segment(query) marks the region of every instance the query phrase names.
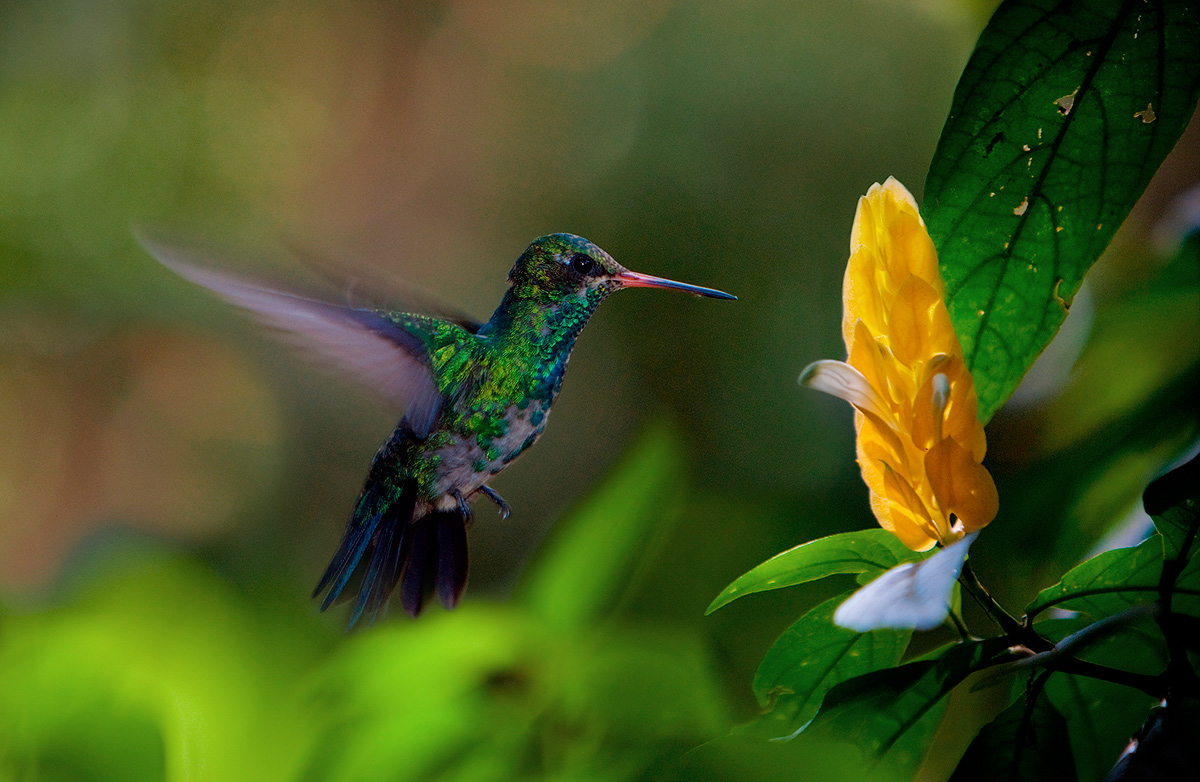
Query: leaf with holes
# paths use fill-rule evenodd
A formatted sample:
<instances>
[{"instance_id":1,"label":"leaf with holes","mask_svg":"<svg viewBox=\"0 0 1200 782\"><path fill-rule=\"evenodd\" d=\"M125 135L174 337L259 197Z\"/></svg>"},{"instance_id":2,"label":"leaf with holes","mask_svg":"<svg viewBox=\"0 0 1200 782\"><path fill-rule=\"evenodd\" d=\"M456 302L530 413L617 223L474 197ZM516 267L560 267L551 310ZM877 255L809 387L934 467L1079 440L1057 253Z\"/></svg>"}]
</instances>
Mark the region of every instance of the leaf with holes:
<instances>
[{"instance_id":1,"label":"leaf with holes","mask_svg":"<svg viewBox=\"0 0 1200 782\"><path fill-rule=\"evenodd\" d=\"M938 252L951 317L976 384L981 419L987 421L1017 385L1032 362L1054 336L1087 270L1102 252L1193 115L1200 90L1200 4L1151 0L1099 0L1087 3L1063 3L1058 0L1010 0L1000 6L985 29L960 80L925 184L923 214Z\"/></svg>"}]
</instances>

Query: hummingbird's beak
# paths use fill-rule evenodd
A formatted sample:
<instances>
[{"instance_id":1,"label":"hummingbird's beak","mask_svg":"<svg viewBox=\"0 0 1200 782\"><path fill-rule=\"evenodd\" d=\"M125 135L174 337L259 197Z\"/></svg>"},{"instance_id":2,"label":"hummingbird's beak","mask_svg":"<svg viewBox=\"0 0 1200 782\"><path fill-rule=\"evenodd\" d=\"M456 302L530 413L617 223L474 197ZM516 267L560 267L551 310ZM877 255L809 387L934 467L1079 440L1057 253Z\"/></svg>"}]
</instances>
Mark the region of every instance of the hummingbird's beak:
<instances>
[{"instance_id":1,"label":"hummingbird's beak","mask_svg":"<svg viewBox=\"0 0 1200 782\"><path fill-rule=\"evenodd\" d=\"M623 271L612 277L624 287L639 287L673 289L679 290L699 296L730 300L736 300L736 296L717 290L684 283L631 271Z\"/></svg>"}]
</instances>

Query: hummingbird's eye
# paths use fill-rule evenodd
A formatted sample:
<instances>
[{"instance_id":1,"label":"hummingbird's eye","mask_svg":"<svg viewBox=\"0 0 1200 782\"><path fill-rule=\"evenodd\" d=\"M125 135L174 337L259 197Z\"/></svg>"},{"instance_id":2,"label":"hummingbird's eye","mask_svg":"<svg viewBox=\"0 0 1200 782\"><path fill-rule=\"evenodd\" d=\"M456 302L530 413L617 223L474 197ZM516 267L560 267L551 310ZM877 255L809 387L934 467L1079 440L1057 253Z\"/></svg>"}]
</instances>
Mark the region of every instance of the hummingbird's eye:
<instances>
[{"instance_id":1,"label":"hummingbird's eye","mask_svg":"<svg viewBox=\"0 0 1200 782\"><path fill-rule=\"evenodd\" d=\"M581 276L586 276L592 273L594 269L594 262L587 256L583 254L575 254L571 259L571 269Z\"/></svg>"}]
</instances>

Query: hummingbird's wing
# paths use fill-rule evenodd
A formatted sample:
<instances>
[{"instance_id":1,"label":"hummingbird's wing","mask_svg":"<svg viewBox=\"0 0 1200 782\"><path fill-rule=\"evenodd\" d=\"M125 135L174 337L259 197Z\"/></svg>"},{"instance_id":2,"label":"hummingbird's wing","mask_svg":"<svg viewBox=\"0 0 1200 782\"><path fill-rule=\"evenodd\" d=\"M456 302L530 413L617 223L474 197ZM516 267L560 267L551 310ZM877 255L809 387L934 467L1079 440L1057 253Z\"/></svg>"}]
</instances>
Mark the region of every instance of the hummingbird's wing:
<instances>
[{"instance_id":1,"label":"hummingbird's wing","mask_svg":"<svg viewBox=\"0 0 1200 782\"><path fill-rule=\"evenodd\" d=\"M316 358L318 362L349 374L394 407L406 419L413 434L420 439L427 436L440 412L443 401L432 376L427 349L421 337L386 317L384 312L364 307L352 307L275 289L228 273L207 268L198 253L139 234L140 242L156 259L181 276L212 291L220 298L251 313L258 321L279 332L285 341Z\"/></svg>"},{"instance_id":2,"label":"hummingbird's wing","mask_svg":"<svg viewBox=\"0 0 1200 782\"><path fill-rule=\"evenodd\" d=\"M319 277L339 292L339 299L348 306L378 310L411 312L431 316L456 324L472 335L484 324L426 292L383 270L364 263L347 263L334 259L332 255L315 254L294 243L286 243L288 252Z\"/></svg>"}]
</instances>

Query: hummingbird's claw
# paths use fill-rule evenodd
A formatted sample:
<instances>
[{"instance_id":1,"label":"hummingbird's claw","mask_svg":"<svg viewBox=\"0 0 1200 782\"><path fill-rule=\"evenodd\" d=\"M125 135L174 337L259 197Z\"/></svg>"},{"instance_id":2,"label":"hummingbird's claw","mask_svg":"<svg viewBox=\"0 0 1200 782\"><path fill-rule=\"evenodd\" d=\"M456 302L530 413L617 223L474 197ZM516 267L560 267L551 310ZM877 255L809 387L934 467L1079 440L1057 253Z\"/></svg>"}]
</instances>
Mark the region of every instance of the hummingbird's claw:
<instances>
[{"instance_id":1,"label":"hummingbird's claw","mask_svg":"<svg viewBox=\"0 0 1200 782\"><path fill-rule=\"evenodd\" d=\"M478 489L482 493L497 505L502 519L507 519L511 513L511 508L503 498L499 494L489 487L485 485Z\"/></svg>"},{"instance_id":2,"label":"hummingbird's claw","mask_svg":"<svg viewBox=\"0 0 1200 782\"><path fill-rule=\"evenodd\" d=\"M452 489L449 493L455 500L457 504L459 512L468 523L471 521L473 514L469 502L459 491Z\"/></svg>"}]
</instances>

